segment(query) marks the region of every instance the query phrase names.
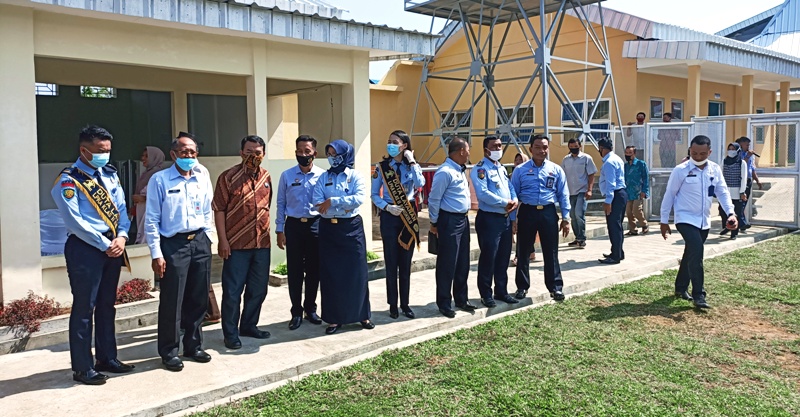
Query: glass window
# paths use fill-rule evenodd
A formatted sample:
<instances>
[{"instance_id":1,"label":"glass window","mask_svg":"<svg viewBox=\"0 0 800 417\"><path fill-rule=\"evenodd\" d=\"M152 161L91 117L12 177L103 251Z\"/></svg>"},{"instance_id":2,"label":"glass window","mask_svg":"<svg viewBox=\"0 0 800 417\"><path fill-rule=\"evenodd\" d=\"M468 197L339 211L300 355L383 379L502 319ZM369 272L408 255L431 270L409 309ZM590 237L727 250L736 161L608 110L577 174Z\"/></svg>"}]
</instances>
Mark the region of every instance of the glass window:
<instances>
[{"instance_id":1,"label":"glass window","mask_svg":"<svg viewBox=\"0 0 800 417\"><path fill-rule=\"evenodd\" d=\"M35 94L38 96L58 96L58 84L42 83L35 83Z\"/></svg>"},{"instance_id":2,"label":"glass window","mask_svg":"<svg viewBox=\"0 0 800 417\"><path fill-rule=\"evenodd\" d=\"M81 86L80 93L82 97L87 98L101 98L105 99L116 98L117 94L116 89L112 87L94 86Z\"/></svg>"},{"instance_id":3,"label":"glass window","mask_svg":"<svg viewBox=\"0 0 800 417\"><path fill-rule=\"evenodd\" d=\"M664 111L664 98L652 98L651 96L650 103L650 119L659 121L662 119Z\"/></svg>"},{"instance_id":4,"label":"glass window","mask_svg":"<svg viewBox=\"0 0 800 417\"><path fill-rule=\"evenodd\" d=\"M683 116L684 102L683 100L671 99L671 105L672 121L683 121Z\"/></svg>"},{"instance_id":5,"label":"glass window","mask_svg":"<svg viewBox=\"0 0 800 417\"><path fill-rule=\"evenodd\" d=\"M598 102L597 109L592 120L608 120L610 116L610 100L602 100ZM588 101L587 116L591 113L594 106L594 101Z\"/></svg>"},{"instance_id":6,"label":"glass window","mask_svg":"<svg viewBox=\"0 0 800 417\"><path fill-rule=\"evenodd\" d=\"M512 118L513 108L499 109L496 122L497 127L503 123L500 111L505 114L505 118L509 120L510 125L512 126L512 131L516 133L518 143L529 143L533 129L524 127L525 126L532 126L534 123L534 106L522 106L518 111L515 118ZM504 144L511 140L511 135L507 134L502 134L498 131L497 133L500 137Z\"/></svg>"},{"instance_id":7,"label":"glass window","mask_svg":"<svg viewBox=\"0 0 800 417\"><path fill-rule=\"evenodd\" d=\"M725 102L715 101L709 101L708 106L708 116L721 116L725 115Z\"/></svg>"},{"instance_id":8,"label":"glass window","mask_svg":"<svg viewBox=\"0 0 800 417\"><path fill-rule=\"evenodd\" d=\"M455 128L457 123L459 128L464 127L471 127L471 114L467 111L454 111L447 120L444 120L447 115L447 112L442 112L441 115L443 122L443 127L448 127Z\"/></svg>"},{"instance_id":9,"label":"glass window","mask_svg":"<svg viewBox=\"0 0 800 417\"><path fill-rule=\"evenodd\" d=\"M562 105L562 122L569 122L573 120L572 114L568 105ZM572 103L581 119L585 118L583 111L583 102L574 102Z\"/></svg>"}]
</instances>

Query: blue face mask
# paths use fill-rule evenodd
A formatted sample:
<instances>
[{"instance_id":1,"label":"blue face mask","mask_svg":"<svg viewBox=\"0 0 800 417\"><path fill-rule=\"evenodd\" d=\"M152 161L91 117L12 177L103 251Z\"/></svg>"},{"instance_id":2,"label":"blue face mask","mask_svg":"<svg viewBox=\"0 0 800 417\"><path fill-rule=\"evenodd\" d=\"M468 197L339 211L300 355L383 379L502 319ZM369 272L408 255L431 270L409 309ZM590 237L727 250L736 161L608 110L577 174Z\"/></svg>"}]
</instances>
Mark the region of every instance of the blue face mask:
<instances>
[{"instance_id":1,"label":"blue face mask","mask_svg":"<svg viewBox=\"0 0 800 417\"><path fill-rule=\"evenodd\" d=\"M189 171L197 165L198 160L195 158L177 158L175 162L181 170L185 171Z\"/></svg>"},{"instance_id":2,"label":"blue face mask","mask_svg":"<svg viewBox=\"0 0 800 417\"><path fill-rule=\"evenodd\" d=\"M94 168L99 169L107 165L110 159L110 153L92 153L92 158L90 163Z\"/></svg>"},{"instance_id":3,"label":"blue face mask","mask_svg":"<svg viewBox=\"0 0 800 417\"><path fill-rule=\"evenodd\" d=\"M337 155L335 156L328 156L328 161L331 167L336 167L340 165L343 161L343 157L341 155Z\"/></svg>"},{"instance_id":4,"label":"blue face mask","mask_svg":"<svg viewBox=\"0 0 800 417\"><path fill-rule=\"evenodd\" d=\"M387 144L387 151L390 157L395 158L398 154L399 156L400 150L399 145L395 144Z\"/></svg>"}]
</instances>

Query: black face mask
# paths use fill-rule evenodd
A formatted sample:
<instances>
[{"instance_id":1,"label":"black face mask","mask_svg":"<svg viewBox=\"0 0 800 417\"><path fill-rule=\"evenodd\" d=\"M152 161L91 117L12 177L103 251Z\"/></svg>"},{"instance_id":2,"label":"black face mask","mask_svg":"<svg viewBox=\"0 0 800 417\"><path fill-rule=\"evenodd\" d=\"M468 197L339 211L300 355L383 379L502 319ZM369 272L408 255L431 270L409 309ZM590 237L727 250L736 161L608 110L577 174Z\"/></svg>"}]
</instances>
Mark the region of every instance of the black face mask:
<instances>
[{"instance_id":1,"label":"black face mask","mask_svg":"<svg viewBox=\"0 0 800 417\"><path fill-rule=\"evenodd\" d=\"M579 154L580 150L580 148L569 148L570 153L574 155L575 155Z\"/></svg>"},{"instance_id":2,"label":"black face mask","mask_svg":"<svg viewBox=\"0 0 800 417\"><path fill-rule=\"evenodd\" d=\"M626 161L630 161L632 160L632 156L628 155L625 155L625 159Z\"/></svg>"},{"instance_id":3,"label":"black face mask","mask_svg":"<svg viewBox=\"0 0 800 417\"><path fill-rule=\"evenodd\" d=\"M296 159L300 166L305 167L309 166L314 159L314 155L306 156L300 156L296 155Z\"/></svg>"}]
</instances>

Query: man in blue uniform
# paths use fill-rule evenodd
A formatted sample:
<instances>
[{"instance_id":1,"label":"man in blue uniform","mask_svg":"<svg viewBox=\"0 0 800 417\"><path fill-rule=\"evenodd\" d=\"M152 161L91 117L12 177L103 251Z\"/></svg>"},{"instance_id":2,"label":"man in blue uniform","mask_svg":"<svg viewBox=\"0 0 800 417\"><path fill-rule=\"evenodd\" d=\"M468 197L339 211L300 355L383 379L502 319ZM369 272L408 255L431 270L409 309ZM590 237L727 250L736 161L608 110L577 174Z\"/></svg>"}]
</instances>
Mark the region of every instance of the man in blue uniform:
<instances>
[{"instance_id":1,"label":"man in blue uniform","mask_svg":"<svg viewBox=\"0 0 800 417\"><path fill-rule=\"evenodd\" d=\"M613 143L607 139L601 139L598 143L599 151L603 159L600 178L600 190L604 198L604 209L611 246L611 252L598 261L604 264L617 264L624 259L623 243L624 239L622 222L625 214L628 197L626 189L624 163L620 157L613 153Z\"/></svg>"},{"instance_id":2,"label":"man in blue uniform","mask_svg":"<svg viewBox=\"0 0 800 417\"><path fill-rule=\"evenodd\" d=\"M455 317L455 313L452 309L451 300L455 299L455 306L465 311L473 311L476 307L468 301L467 279L469 271L470 254L470 235L468 214L471 204L470 189L465 171L469 156L469 144L463 139L454 137L448 145L448 157L435 173L428 199L428 203L431 226L430 231L438 237L438 253L436 263L436 271L437 305L441 314L449 318Z\"/></svg>"},{"instance_id":3,"label":"man in blue uniform","mask_svg":"<svg viewBox=\"0 0 800 417\"><path fill-rule=\"evenodd\" d=\"M502 155L502 140L493 136L489 136L484 139L484 158L471 170L471 180L480 206L476 218L476 229L480 251L478 270L478 284L482 305L491 308L496 306L495 299L511 304L520 302L507 292L508 272L508 262L510 258L512 246L512 218L517 207L517 197L508 177L507 172L500 162ZM492 276L495 284L494 297L492 290Z\"/></svg>"},{"instance_id":4,"label":"man in blue uniform","mask_svg":"<svg viewBox=\"0 0 800 417\"><path fill-rule=\"evenodd\" d=\"M514 169L511 182L520 203L518 212L516 229L517 239L516 299L524 299L530 287L529 257L533 247L535 236L539 234L544 261L544 272L545 284L552 298L557 301L564 301L563 284L558 257L559 229L565 238L569 233L569 215L570 209L569 192L564 171L560 166L548 160L549 137L541 135L535 135L530 148L532 159ZM555 202L559 203L562 216L559 225Z\"/></svg>"},{"instance_id":5,"label":"man in blue uniform","mask_svg":"<svg viewBox=\"0 0 800 417\"><path fill-rule=\"evenodd\" d=\"M305 319L316 325L323 323L317 312L316 298L319 285L319 214L312 201L314 189L320 177L326 171L313 163L317 153L317 139L307 135L301 135L296 140L296 157L298 165L281 173L277 194L276 238L278 247L286 250L289 294L292 305L289 329L296 330L302 323L302 316L305 311ZM305 301L303 301L303 287L305 283Z\"/></svg>"},{"instance_id":6,"label":"man in blue uniform","mask_svg":"<svg viewBox=\"0 0 800 417\"><path fill-rule=\"evenodd\" d=\"M166 369L180 372L184 366L177 353L180 345L179 329L184 328L183 345L183 356L202 363L209 362L212 357L202 349L202 332L201 327L209 301L208 295L211 261L211 243L208 233L213 227L212 199L213 189L207 170L197 163L198 148L196 140L188 135L174 140L171 149L171 156L175 162L174 166L155 173L148 184L145 221L146 238L151 254L153 271L162 278L158 318L158 352Z\"/></svg>"},{"instance_id":7,"label":"man in blue uniform","mask_svg":"<svg viewBox=\"0 0 800 417\"><path fill-rule=\"evenodd\" d=\"M70 354L74 380L89 385L100 385L106 382L107 376L98 372L124 373L133 370L134 366L122 363L117 358L117 347L115 337L115 307L116 295L130 223L127 213L125 196L114 167L108 165L113 137L107 130L97 126L87 126L79 133L80 157L71 167L64 169L51 191L69 233L64 252L73 298L69 324ZM92 364L92 331L94 314L96 363Z\"/></svg>"}]
</instances>

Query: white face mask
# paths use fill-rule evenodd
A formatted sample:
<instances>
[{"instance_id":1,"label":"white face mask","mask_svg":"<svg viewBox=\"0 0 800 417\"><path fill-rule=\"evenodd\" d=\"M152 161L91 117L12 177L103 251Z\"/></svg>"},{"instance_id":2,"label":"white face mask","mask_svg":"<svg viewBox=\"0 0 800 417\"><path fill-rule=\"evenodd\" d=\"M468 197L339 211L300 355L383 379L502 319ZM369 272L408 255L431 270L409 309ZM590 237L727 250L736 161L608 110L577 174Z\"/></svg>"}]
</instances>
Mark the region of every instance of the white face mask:
<instances>
[{"instance_id":1,"label":"white face mask","mask_svg":"<svg viewBox=\"0 0 800 417\"><path fill-rule=\"evenodd\" d=\"M737 156L738 152L735 150L728 150L727 153L728 157L733 158Z\"/></svg>"},{"instance_id":2,"label":"white face mask","mask_svg":"<svg viewBox=\"0 0 800 417\"><path fill-rule=\"evenodd\" d=\"M495 151L490 151L490 155L489 158L494 161L496 162L500 160L502 158L503 152L502 150L499 150Z\"/></svg>"},{"instance_id":3,"label":"white face mask","mask_svg":"<svg viewBox=\"0 0 800 417\"><path fill-rule=\"evenodd\" d=\"M705 159L701 161L697 161L693 159L690 159L693 164L698 167L705 165L707 163L707 159Z\"/></svg>"}]
</instances>

